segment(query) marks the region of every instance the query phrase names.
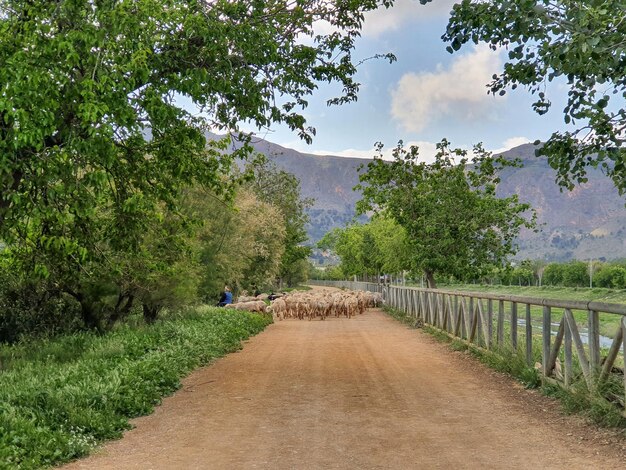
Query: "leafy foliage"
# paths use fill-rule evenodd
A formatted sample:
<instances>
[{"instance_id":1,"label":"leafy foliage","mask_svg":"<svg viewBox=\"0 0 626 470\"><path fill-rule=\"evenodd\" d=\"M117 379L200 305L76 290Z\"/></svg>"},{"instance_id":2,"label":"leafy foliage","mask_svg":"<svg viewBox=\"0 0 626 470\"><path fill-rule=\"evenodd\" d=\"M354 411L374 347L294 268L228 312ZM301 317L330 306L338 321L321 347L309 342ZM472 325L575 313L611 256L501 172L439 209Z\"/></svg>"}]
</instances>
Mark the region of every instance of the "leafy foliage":
<instances>
[{"instance_id":1,"label":"leafy foliage","mask_svg":"<svg viewBox=\"0 0 626 470\"><path fill-rule=\"evenodd\" d=\"M339 267L337 266L317 267L312 264L309 264L308 268L308 275L309 279L322 280L341 280L345 279L345 276Z\"/></svg>"},{"instance_id":2,"label":"leafy foliage","mask_svg":"<svg viewBox=\"0 0 626 470\"><path fill-rule=\"evenodd\" d=\"M453 53L468 42L488 44L493 50L508 49L508 59L501 74L495 75L490 87L492 93L504 94L508 88L525 87L538 98L532 108L541 115L549 111L552 102L546 92L546 83L554 81L565 82L569 92L563 114L565 123L578 125L575 131L555 132L538 152L547 156L552 167L557 170L557 182L571 190L575 182L585 182L586 166L601 167L612 179L621 194L626 193L626 151L624 147L626 135L626 110L623 105L626 94L626 77L623 72L626 59L624 8L623 0L574 1L570 0L528 0L496 1L464 0L454 6L444 39L450 43L448 50Z\"/></svg>"},{"instance_id":3,"label":"leafy foliage","mask_svg":"<svg viewBox=\"0 0 626 470\"><path fill-rule=\"evenodd\" d=\"M594 285L601 287L621 289L626 289L626 267L615 265L603 265L598 272L594 274L593 281Z\"/></svg>"},{"instance_id":4,"label":"leafy foliage","mask_svg":"<svg viewBox=\"0 0 626 470\"><path fill-rule=\"evenodd\" d=\"M0 266L0 343L9 343L16 342L26 335L48 337L59 333L77 330L82 327L80 315L80 308L75 300L55 289L48 280L30 279L10 270L5 266Z\"/></svg>"},{"instance_id":5,"label":"leafy foliage","mask_svg":"<svg viewBox=\"0 0 626 470\"><path fill-rule=\"evenodd\" d=\"M2 192L0 199L0 237L10 244L22 242L39 250L52 249L79 262L97 254L98 235L102 230L116 247L134 247L159 200L173 207L182 186L199 182L220 195L232 192L233 182L220 178L238 153L226 155L218 142L207 146L202 130L209 125L221 129L237 129L238 123L248 121L261 127L282 121L309 141L312 133L300 111L319 81L340 83L344 93L328 102L338 104L356 99L358 84L352 79L356 71L350 55L363 20L363 12L378 8L380 2L360 2L342 6L317 0L293 4L284 0L269 0L260 2L219 0L214 2L170 0L165 1L53 2L40 0L0 2L0 56L5 65L0 72L0 140ZM313 35L313 21L324 20L337 28L334 33L316 36L312 46L301 39ZM178 96L187 97L204 111L199 118L178 105ZM106 219L97 216L101 208L105 208ZM246 145L238 154L244 155L251 150ZM45 275L45 263L38 268Z\"/></svg>"},{"instance_id":6,"label":"leafy foliage","mask_svg":"<svg viewBox=\"0 0 626 470\"><path fill-rule=\"evenodd\" d=\"M355 224L342 229L335 229L327 234L318 242L318 246L323 249L332 249L341 259L340 268L344 277L355 275L379 275L383 273L398 273L410 268L408 259L398 255L407 252L409 245L405 229L392 219L383 217L374 217L368 224Z\"/></svg>"},{"instance_id":7,"label":"leafy foliage","mask_svg":"<svg viewBox=\"0 0 626 470\"><path fill-rule=\"evenodd\" d=\"M252 189L259 199L279 209L285 222L285 246L280 261L280 271L278 276L282 285L283 280L290 288L307 279L306 278L306 259L311 253L311 248L304 245L308 238L305 227L309 220L306 210L313 205L313 200L308 198L302 198L300 188L300 182L293 174L278 169L275 164L266 160L258 160L248 166L254 177L251 182Z\"/></svg>"},{"instance_id":8,"label":"leafy foliage","mask_svg":"<svg viewBox=\"0 0 626 470\"><path fill-rule=\"evenodd\" d=\"M239 191L232 205L224 203L202 190L197 190L190 194L188 205L193 208L196 217L202 219L203 224L198 236L197 242L202 281L200 288L200 296L207 302L213 302L226 283L235 289L241 288L250 289L254 284L261 285L272 282L279 273L281 257L283 252L286 233L285 222L279 208L258 199L251 189Z\"/></svg>"},{"instance_id":9,"label":"leafy foliage","mask_svg":"<svg viewBox=\"0 0 626 470\"><path fill-rule=\"evenodd\" d=\"M124 327L104 336L86 333L65 336L49 341L0 347L0 363L3 369L0 379L0 453L0 462L11 468L39 468L63 462L87 454L98 442L120 436L122 431L129 428L129 418L150 413L156 404L180 386L179 379L195 367L240 347L240 342L263 329L272 319L254 314L213 309L193 310L177 318L170 318L149 328L135 329Z\"/></svg>"},{"instance_id":10,"label":"leafy foliage","mask_svg":"<svg viewBox=\"0 0 626 470\"><path fill-rule=\"evenodd\" d=\"M237 133L242 122L261 128L282 122L309 142L313 134L302 113L319 82L339 83L342 92L327 103L340 104L355 100L358 88L352 54L365 12L394 3L388 0L336 4L327 1L249 0L184 1L180 0L94 1L0 0L0 184L0 240L9 247L2 255L6 269L44 279L48 298L72 298L86 327L107 329L141 305L146 319L153 322L160 310L196 301L204 260L216 258L210 248L220 245L220 231L215 245L197 238L211 233L185 204L188 191L201 190L228 208L220 216L229 221L235 191L248 175L232 172L235 159L248 157L252 147L246 143L235 151L228 151L228 139L206 143L205 132L208 128ZM224 232L243 237L238 243L249 260L236 263L237 270L211 283L254 278L253 265L262 279L275 274L275 257L283 256L284 231L274 209L245 201L245 195L240 201L243 222L255 228L248 233L228 225ZM300 234L297 223L281 208L288 221L285 267L307 253L298 246ZM329 23L333 32L316 36L312 27L317 20ZM191 113L182 103L191 102L201 113Z\"/></svg>"},{"instance_id":11,"label":"leafy foliage","mask_svg":"<svg viewBox=\"0 0 626 470\"><path fill-rule=\"evenodd\" d=\"M359 188L363 191L363 197L356 207L362 213L372 210L393 218L406 232L410 249L402 253L408 260L413 270L423 271L431 288L435 285L434 272L462 278L467 275L479 277L494 266L503 266L507 256L515 252L515 240L522 227L533 228L535 216L533 211L529 220L524 216L530 209L529 205L519 203L516 195L506 198L496 198L495 191L499 181L498 170L513 163L489 155L480 146L474 147L472 159L468 159L466 151L451 148L446 140L439 143L435 163L429 164L419 161L419 150L415 145L406 150L401 143L393 150L394 161L387 162L382 159L382 145L379 145L379 155L367 165L366 172L361 175Z\"/></svg>"},{"instance_id":12,"label":"leafy foliage","mask_svg":"<svg viewBox=\"0 0 626 470\"><path fill-rule=\"evenodd\" d=\"M571 287L586 287L590 285L590 269L593 276L592 283L594 287L600 287L618 289L626 289L626 266L619 262L604 263L602 262L592 262L591 268L587 262L577 261L573 261L566 263L551 263L546 266L544 273L544 283L547 285Z\"/></svg>"}]
</instances>

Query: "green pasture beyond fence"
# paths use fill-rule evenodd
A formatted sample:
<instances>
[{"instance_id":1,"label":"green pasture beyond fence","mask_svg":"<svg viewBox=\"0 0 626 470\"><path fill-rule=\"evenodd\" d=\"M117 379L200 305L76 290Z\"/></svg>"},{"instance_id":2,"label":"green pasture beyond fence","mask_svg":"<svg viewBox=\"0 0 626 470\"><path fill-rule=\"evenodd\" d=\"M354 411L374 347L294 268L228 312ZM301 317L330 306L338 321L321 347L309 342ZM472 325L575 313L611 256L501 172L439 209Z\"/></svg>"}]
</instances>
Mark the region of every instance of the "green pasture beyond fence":
<instances>
[{"instance_id":1,"label":"green pasture beyond fence","mask_svg":"<svg viewBox=\"0 0 626 470\"><path fill-rule=\"evenodd\" d=\"M626 353L626 305L597 302L572 301L497 294L383 285L374 283L345 281L311 281L311 284L382 293L386 305L399 310L429 325L476 347L491 350L511 349L515 351L524 351L528 365L533 368L535 361L533 351L539 349L541 353L541 375L544 380L569 388L577 374L581 373L589 390L593 390L615 373L624 374L624 387L626 391L626 375L615 366L623 366ZM619 326L611 339L600 335L600 320L608 316L611 321L617 316ZM541 309L539 324L533 324L533 310ZM623 405L626 400L622 397L619 401Z\"/></svg>"}]
</instances>

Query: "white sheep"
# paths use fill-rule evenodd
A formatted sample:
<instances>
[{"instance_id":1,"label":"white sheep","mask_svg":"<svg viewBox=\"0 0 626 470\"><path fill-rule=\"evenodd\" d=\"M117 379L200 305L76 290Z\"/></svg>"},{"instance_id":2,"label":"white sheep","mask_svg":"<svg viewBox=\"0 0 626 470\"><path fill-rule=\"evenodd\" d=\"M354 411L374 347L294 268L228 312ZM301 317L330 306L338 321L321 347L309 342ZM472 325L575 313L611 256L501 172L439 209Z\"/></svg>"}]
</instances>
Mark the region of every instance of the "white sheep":
<instances>
[{"instance_id":1,"label":"white sheep","mask_svg":"<svg viewBox=\"0 0 626 470\"><path fill-rule=\"evenodd\" d=\"M241 302L230 304L225 305L225 308L229 308L238 310L242 310L252 312L256 312L265 313L267 309L266 303L262 301L258 301L254 300L256 301Z\"/></svg>"}]
</instances>

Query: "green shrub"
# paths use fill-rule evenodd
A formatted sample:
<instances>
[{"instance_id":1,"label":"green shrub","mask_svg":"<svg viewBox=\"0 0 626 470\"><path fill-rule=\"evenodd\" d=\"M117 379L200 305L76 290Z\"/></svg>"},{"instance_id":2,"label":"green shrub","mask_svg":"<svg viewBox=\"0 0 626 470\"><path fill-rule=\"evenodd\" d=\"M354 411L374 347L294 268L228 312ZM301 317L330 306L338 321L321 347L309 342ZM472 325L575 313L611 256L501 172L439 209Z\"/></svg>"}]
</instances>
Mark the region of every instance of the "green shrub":
<instances>
[{"instance_id":1,"label":"green shrub","mask_svg":"<svg viewBox=\"0 0 626 470\"><path fill-rule=\"evenodd\" d=\"M620 412L620 407L613 404L611 398L623 397L624 390L620 379L611 376L606 382L600 384L597 390L591 392L588 390L584 380L578 380L572 384L568 390L555 385L548 385L544 387L544 393L558 398L561 402L565 411L569 413L578 413L603 426L610 427L626 427L626 419Z\"/></svg>"},{"instance_id":2,"label":"green shrub","mask_svg":"<svg viewBox=\"0 0 626 470\"><path fill-rule=\"evenodd\" d=\"M593 280L594 284L601 287L621 289L626 289L626 268L615 265L604 265L594 276Z\"/></svg>"},{"instance_id":3,"label":"green shrub","mask_svg":"<svg viewBox=\"0 0 626 470\"><path fill-rule=\"evenodd\" d=\"M80 307L75 300L57 291L44 280L23 279L11 273L4 267L0 265L0 343L13 343L25 336L51 336L76 330L82 326L80 315Z\"/></svg>"}]
</instances>

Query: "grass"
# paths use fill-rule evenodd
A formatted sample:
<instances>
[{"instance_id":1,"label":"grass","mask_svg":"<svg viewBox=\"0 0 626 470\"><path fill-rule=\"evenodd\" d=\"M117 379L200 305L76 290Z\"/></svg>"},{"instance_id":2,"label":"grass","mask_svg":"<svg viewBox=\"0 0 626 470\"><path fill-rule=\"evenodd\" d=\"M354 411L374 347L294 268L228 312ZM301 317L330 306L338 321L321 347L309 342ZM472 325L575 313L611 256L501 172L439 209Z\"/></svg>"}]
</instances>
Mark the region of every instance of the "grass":
<instances>
[{"instance_id":1,"label":"grass","mask_svg":"<svg viewBox=\"0 0 626 470\"><path fill-rule=\"evenodd\" d=\"M241 341L263 330L271 321L271 317L204 306L181 314L171 315L154 325L137 328L123 326L102 337L91 333L79 333L51 340L0 347L0 359L3 369L0 380L0 468L26 469L50 466L83 456L101 441L120 437L122 432L129 427L129 418L149 414L162 399L179 388L181 378L197 367L241 347Z\"/></svg>"},{"instance_id":2,"label":"grass","mask_svg":"<svg viewBox=\"0 0 626 470\"><path fill-rule=\"evenodd\" d=\"M542 384L540 372L526 363L525 354L521 347L517 352L505 345L487 350L477 347L459 339L455 339L439 329L424 325L423 330L440 341L449 344L453 350L462 351L468 351L484 364L494 369L507 374L519 381L528 388L540 388L544 394L558 398L562 404L564 412L581 414L599 425L607 427L617 427L626 429L626 418L622 415L620 402L624 396L624 390L623 377L616 375L609 378L606 382L602 383L592 393L588 390L581 373L575 374L576 378L569 389L547 383ZM416 323L415 318L398 309L384 307L385 312L402 323L413 327ZM541 361L540 343L532 342L536 346L533 352L534 361ZM579 366L574 360L574 368L580 370Z\"/></svg>"}]
</instances>

